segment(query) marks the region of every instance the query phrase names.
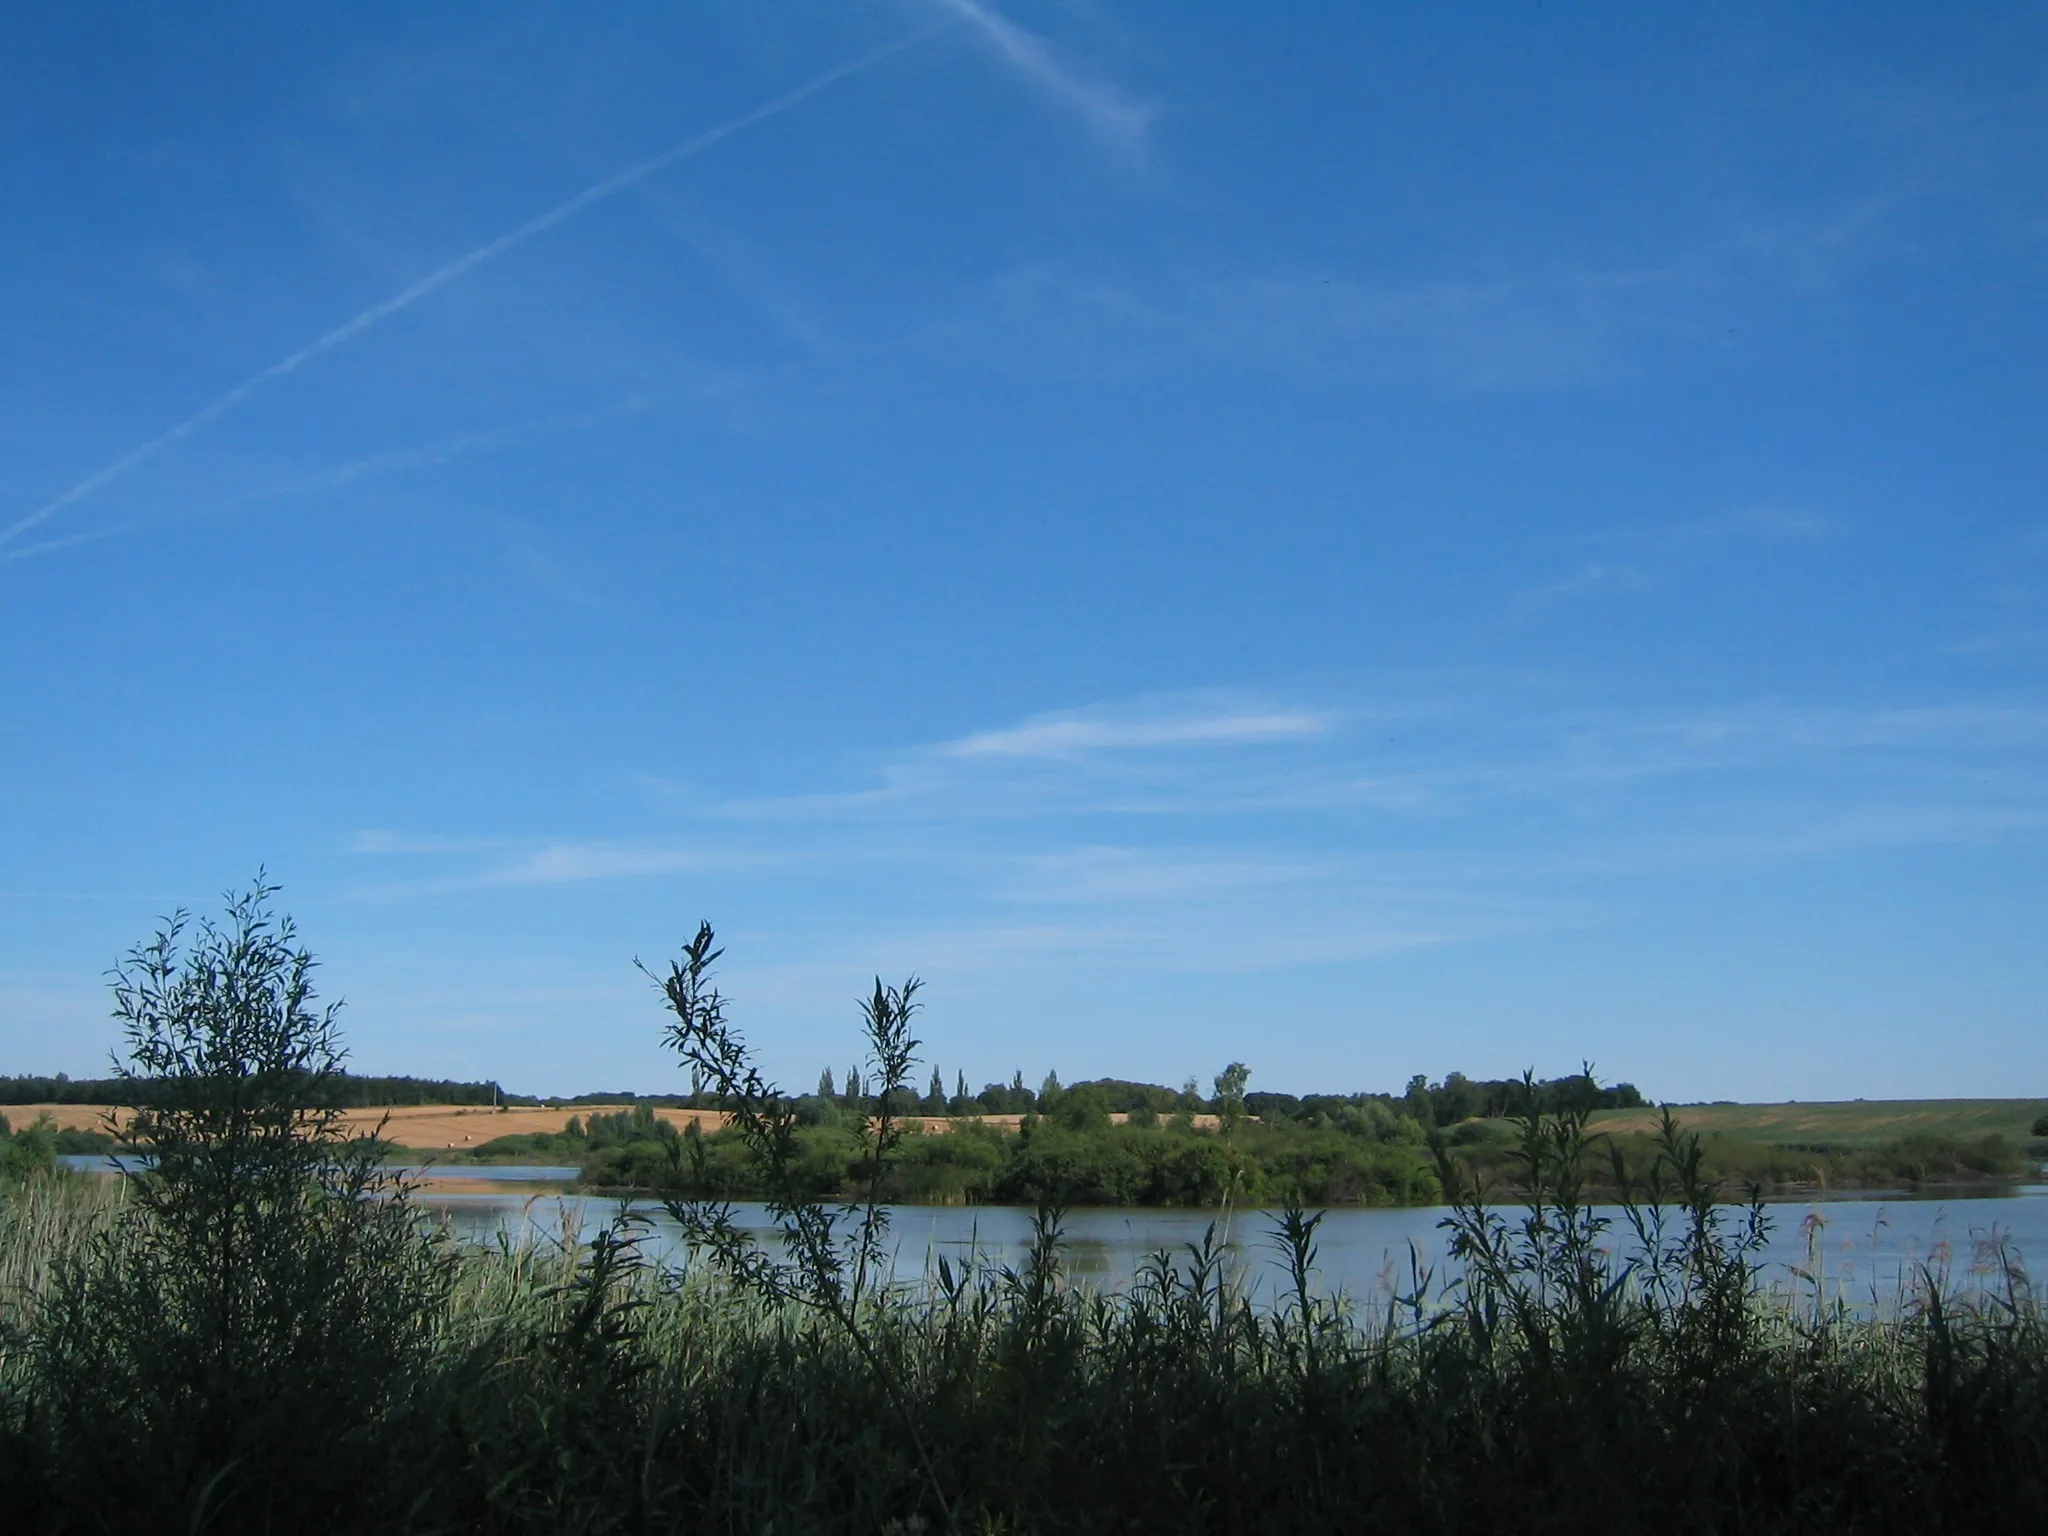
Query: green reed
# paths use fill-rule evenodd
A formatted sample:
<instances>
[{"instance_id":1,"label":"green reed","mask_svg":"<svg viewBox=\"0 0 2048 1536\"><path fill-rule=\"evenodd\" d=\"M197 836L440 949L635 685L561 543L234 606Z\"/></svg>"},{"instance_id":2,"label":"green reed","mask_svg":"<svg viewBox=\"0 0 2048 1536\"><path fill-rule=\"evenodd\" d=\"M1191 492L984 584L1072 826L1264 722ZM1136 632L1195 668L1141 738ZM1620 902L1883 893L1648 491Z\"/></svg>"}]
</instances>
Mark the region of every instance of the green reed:
<instances>
[{"instance_id":1,"label":"green reed","mask_svg":"<svg viewBox=\"0 0 2048 1536\"><path fill-rule=\"evenodd\" d=\"M1595 1229L1567 1201L1501 1214L1473 1202L1454 1215L1453 1242L1484 1241L1455 1284L1424 1283L1374 1304L1325 1294L1314 1277L1314 1215L1284 1211L1267 1234L1288 1281L1277 1305L1255 1306L1212 1241L1155 1257L1118 1293L1073 1285L1061 1270L1057 1211L1042 1213L1037 1247L1016 1267L943 1264L914 1286L871 1287L859 1304L863 1348L829 1316L733 1287L705 1265L665 1267L648 1260L637 1224L624 1217L587 1243L545 1237L460 1250L428 1228L418 1240L447 1247L454 1269L426 1346L371 1409L303 1428L357 1473L308 1511L251 1465L216 1468L177 1497L148 1471L86 1487L65 1470L85 1450L35 1413L51 1355L9 1347L0 1368L6 1407L6 1505L48 1529L284 1529L280 1511L332 1531L854 1531L945 1529L930 1473L941 1479L953 1529L1026 1531L1550 1528L1596 1520L1615 1530L2039 1530L2048 1452L2048 1338L2015 1257L1974 1290L1930 1269L1884 1315L1869 1317L1741 1280L1747 1214L1637 1204L1654 1243ZM11 1341L33 1340L49 1290L48 1254L86 1250L108 1221L104 1198L34 1189L0 1205L0 1266Z\"/></svg>"}]
</instances>

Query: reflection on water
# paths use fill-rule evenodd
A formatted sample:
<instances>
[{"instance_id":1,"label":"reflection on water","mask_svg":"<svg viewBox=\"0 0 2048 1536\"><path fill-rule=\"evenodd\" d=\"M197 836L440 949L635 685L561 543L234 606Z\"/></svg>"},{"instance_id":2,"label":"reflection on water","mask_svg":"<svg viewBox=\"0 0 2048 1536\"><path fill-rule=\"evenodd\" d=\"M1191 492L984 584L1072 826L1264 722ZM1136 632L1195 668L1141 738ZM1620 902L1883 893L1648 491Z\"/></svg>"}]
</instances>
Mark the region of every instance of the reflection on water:
<instances>
[{"instance_id":1,"label":"reflection on water","mask_svg":"<svg viewBox=\"0 0 2048 1536\"><path fill-rule=\"evenodd\" d=\"M1781 1200L1768 1205L1769 1237L1763 1256L1765 1284L1808 1297L1815 1286L1854 1305L1880 1306L1926 1266L1965 1287L1997 1278L2000 1253L2048 1255L2048 1184L2007 1191L1960 1190L1832 1195L1827 1200ZM582 1197L565 1191L578 1172L573 1166L427 1166L405 1170L421 1178L418 1204L442 1217L457 1235L469 1241L585 1240L624 1208L646 1223L645 1253L671 1265L688 1262L678 1228L658 1204ZM1075 1280L1106 1289L1127 1285L1147 1261L1162 1253L1182 1260L1213 1231L1227 1273L1261 1299L1274 1295L1280 1276L1271 1242L1271 1212L1090 1208L1069 1213L1062 1262ZM1329 1211L1317 1232L1319 1278L1325 1290L1367 1304L1410 1291L1425 1273L1440 1283L1448 1276L1446 1208L1336 1209ZM891 1210L893 1275L908 1282L924 1278L943 1254L952 1265L1019 1266L1029 1248L1031 1213L1019 1207L910 1207ZM767 1240L775 1231L764 1206L742 1202L735 1207L738 1224ZM67 1166L106 1173L120 1166L114 1157L63 1158ZM1631 1247L1618 1211L1608 1246L1620 1254ZM1742 1218L1739 1208L1725 1209L1731 1226Z\"/></svg>"},{"instance_id":2,"label":"reflection on water","mask_svg":"<svg viewBox=\"0 0 2048 1536\"><path fill-rule=\"evenodd\" d=\"M1767 1207L1768 1239L1763 1255L1765 1284L1808 1297L1814 1284L1852 1304L1881 1305L1925 1265L1965 1287L1996 1279L2000 1246L2022 1258L2048 1252L2048 1186L2032 1186L2015 1194L1777 1202ZM1260 1298L1271 1298L1281 1277L1271 1239L1273 1212L1097 1209L1070 1212L1062 1258L1069 1275L1093 1287L1125 1286L1151 1257L1162 1252L1182 1259L1213 1230L1228 1272ZM1326 1291L1371 1304L1410 1290L1420 1275L1448 1276L1446 1208L1332 1209L1317 1231L1319 1280ZM679 1231L658 1204L505 1192L425 1194L420 1203L442 1214L458 1234L473 1241L586 1238L625 1208L647 1223L644 1252L667 1263L687 1262ZM922 1279L944 1254L956 1270L965 1262L1016 1266L1028 1251L1031 1212L1016 1207L895 1207L891 1212L893 1274L906 1282ZM774 1227L762 1205L741 1203L734 1208L740 1227L771 1239ZM1616 1211L1609 1235L1609 1249L1625 1255L1632 1245ZM1744 1213L1726 1208L1732 1226Z\"/></svg>"}]
</instances>

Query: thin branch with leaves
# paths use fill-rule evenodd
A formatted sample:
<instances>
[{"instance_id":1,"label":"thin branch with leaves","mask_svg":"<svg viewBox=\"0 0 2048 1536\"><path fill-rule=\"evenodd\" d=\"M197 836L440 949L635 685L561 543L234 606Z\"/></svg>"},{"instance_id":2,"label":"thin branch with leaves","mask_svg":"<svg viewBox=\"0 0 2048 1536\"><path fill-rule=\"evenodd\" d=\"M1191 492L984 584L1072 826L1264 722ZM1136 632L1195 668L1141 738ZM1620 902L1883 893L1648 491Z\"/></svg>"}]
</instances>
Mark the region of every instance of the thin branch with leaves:
<instances>
[{"instance_id":1,"label":"thin branch with leaves","mask_svg":"<svg viewBox=\"0 0 2048 1536\"><path fill-rule=\"evenodd\" d=\"M663 1040L717 1097L769 1194L765 1204L782 1237L783 1255L772 1254L739 1226L732 1202L705 1198L664 1202L691 1247L707 1254L728 1283L775 1305L797 1304L832 1323L850 1341L901 1416L933 1498L950 1528L953 1514L907 1394L869 1324L887 1266L888 1211L881 1199L885 1178L904 1131L894 1105L907 1085L920 1043L909 1031L922 983L915 976L893 988L876 979L872 995L861 1002L869 1053L871 1107L856 1134L869 1169L864 1201L833 1208L810 1195L801 1176L794 1101L763 1074L710 978L720 956L711 924L703 922L664 977L635 962L661 989L673 1015ZM701 1188L706 1155L700 1138L690 1138L690 1153Z\"/></svg>"}]
</instances>

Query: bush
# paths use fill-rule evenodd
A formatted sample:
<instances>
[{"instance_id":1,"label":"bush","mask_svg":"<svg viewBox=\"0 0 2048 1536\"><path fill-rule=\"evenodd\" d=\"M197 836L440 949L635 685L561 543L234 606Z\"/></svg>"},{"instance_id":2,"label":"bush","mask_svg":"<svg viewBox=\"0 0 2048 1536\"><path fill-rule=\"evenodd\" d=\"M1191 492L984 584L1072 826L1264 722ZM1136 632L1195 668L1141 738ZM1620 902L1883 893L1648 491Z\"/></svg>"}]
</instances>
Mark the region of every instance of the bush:
<instances>
[{"instance_id":1,"label":"bush","mask_svg":"<svg viewBox=\"0 0 2048 1536\"><path fill-rule=\"evenodd\" d=\"M38 1116L32 1124L18 1132L12 1132L4 1115L0 1115L0 1178L12 1182L55 1171L60 1151L69 1150L60 1146L62 1133L57 1130L54 1120L46 1113Z\"/></svg>"},{"instance_id":2,"label":"bush","mask_svg":"<svg viewBox=\"0 0 2048 1536\"><path fill-rule=\"evenodd\" d=\"M109 1526L162 1527L167 1511L195 1529L309 1528L378 1464L379 1429L394 1401L423 1368L431 1325L448 1292L447 1260L381 1166L381 1142L344 1132L333 1090L342 1059L334 1008L316 1009L308 955L288 919L272 920L266 905L275 888L259 883L229 902L224 926L201 922L185 945L186 918L179 913L117 970L114 992L129 1054L122 1078L138 1090L123 1150L146 1161L117 1220L56 1272L37 1324L40 1430L47 1435L60 1498L95 1509Z\"/></svg>"}]
</instances>

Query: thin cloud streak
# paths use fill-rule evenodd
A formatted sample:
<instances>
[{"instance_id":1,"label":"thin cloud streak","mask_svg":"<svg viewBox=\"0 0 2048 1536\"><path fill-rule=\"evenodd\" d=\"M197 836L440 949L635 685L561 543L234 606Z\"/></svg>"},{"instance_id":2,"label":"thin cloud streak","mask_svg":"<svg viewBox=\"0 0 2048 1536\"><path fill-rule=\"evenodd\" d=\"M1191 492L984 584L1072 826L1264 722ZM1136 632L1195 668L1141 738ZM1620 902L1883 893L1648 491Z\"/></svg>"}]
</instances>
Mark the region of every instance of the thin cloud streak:
<instances>
[{"instance_id":1,"label":"thin cloud streak","mask_svg":"<svg viewBox=\"0 0 2048 1536\"><path fill-rule=\"evenodd\" d=\"M1687 712L1585 711L1479 695L1452 709L1440 698L1428 712L1245 706L1173 714L1102 710L1053 715L920 748L878 766L877 782L861 788L702 804L703 814L725 821L1001 823L1047 816L1193 816L1365 812L1418 825L1550 801L1583 809L1587 796L1655 795L1685 781L1776 769L1797 774L1803 786L1822 776L1838 797L1852 774L1859 792L1885 804L1938 801L1966 780L1985 792L1993 782L1982 777L1999 764L1998 795L2032 805L2048 795L2032 762L2048 742L2048 716L2034 707L2005 703L1853 709L1768 702Z\"/></svg>"},{"instance_id":2,"label":"thin cloud streak","mask_svg":"<svg viewBox=\"0 0 2048 1536\"><path fill-rule=\"evenodd\" d=\"M1064 65L1044 40L1010 22L974 0L944 0L948 9L973 26L994 48L1002 58L1041 91L1077 113L1087 127L1125 159L1135 164L1144 158L1146 137L1153 112L1151 107L1132 102L1108 85L1081 77Z\"/></svg>"},{"instance_id":3,"label":"thin cloud streak","mask_svg":"<svg viewBox=\"0 0 2048 1536\"><path fill-rule=\"evenodd\" d=\"M1524 606L1541 606L1574 599L1637 594L1651 589L1658 583L1652 574L1634 566L1614 562L1596 561L1586 564L1570 576L1549 583L1528 594Z\"/></svg>"},{"instance_id":4,"label":"thin cloud streak","mask_svg":"<svg viewBox=\"0 0 2048 1536\"><path fill-rule=\"evenodd\" d=\"M960 758L1013 757L1040 758L1071 758L1089 750L1241 745L1312 738L1328 732L1330 716L1307 710L1238 710L1146 718L1070 714L1044 716L1015 727L970 735L937 748L939 755Z\"/></svg>"},{"instance_id":5,"label":"thin cloud streak","mask_svg":"<svg viewBox=\"0 0 2048 1536\"><path fill-rule=\"evenodd\" d=\"M834 85L875 66L944 29L942 21L840 65L750 111L612 175L510 231L454 259L392 297L365 310L319 338L239 384L195 414L125 454L0 532L0 548L141 466L163 450L191 437L239 408L268 385L349 342L461 277L658 173L768 119L780 115Z\"/></svg>"}]
</instances>

